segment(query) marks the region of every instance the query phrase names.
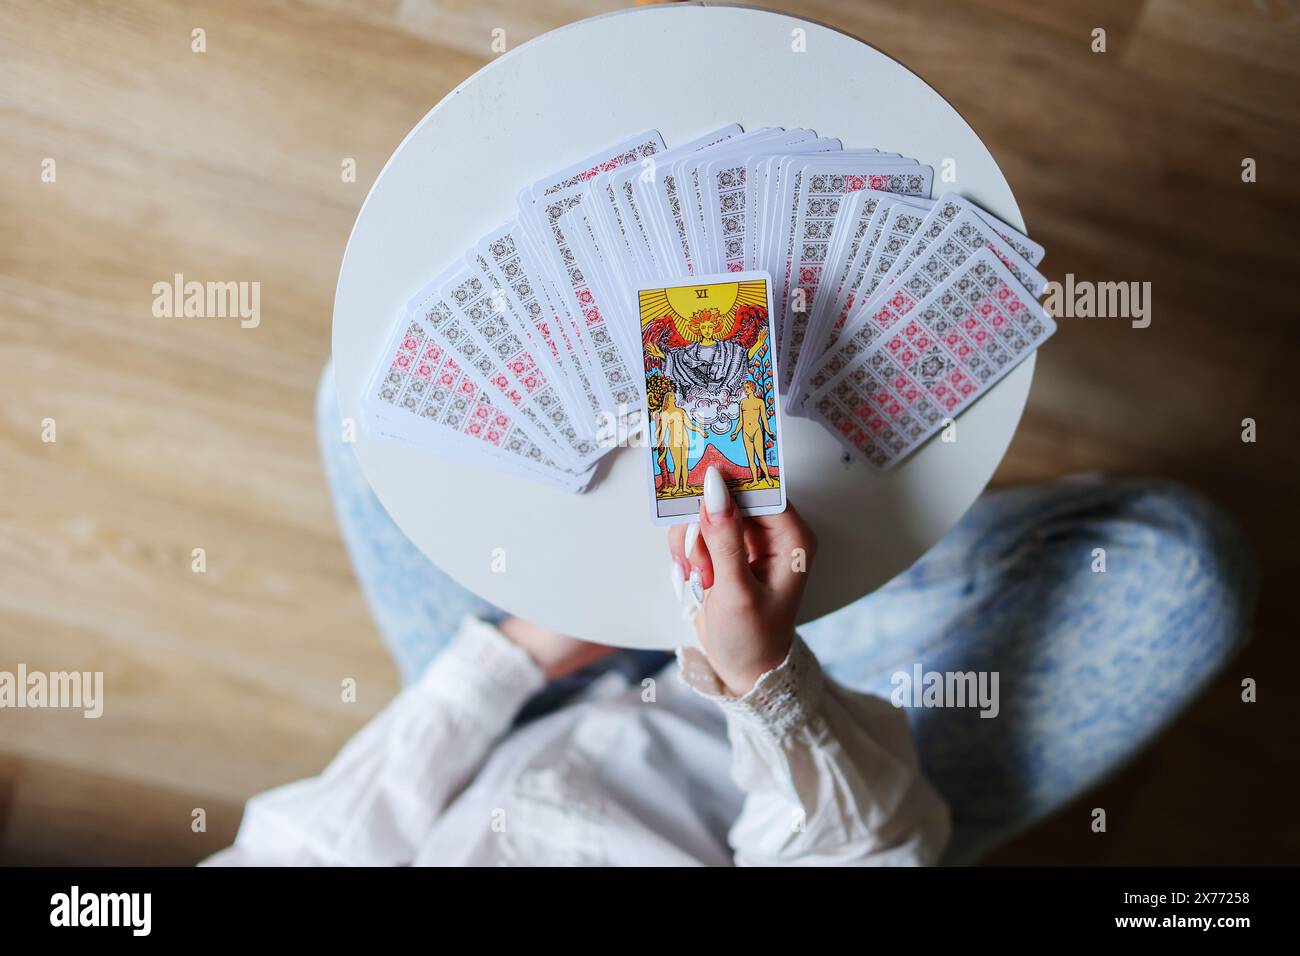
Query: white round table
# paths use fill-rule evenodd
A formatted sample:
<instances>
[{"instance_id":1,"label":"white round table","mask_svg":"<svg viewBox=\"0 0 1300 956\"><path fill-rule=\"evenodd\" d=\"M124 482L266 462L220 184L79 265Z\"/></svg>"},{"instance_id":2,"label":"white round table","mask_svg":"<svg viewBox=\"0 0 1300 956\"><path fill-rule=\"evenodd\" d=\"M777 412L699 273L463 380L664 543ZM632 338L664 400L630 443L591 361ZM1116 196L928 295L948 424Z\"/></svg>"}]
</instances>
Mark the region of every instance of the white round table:
<instances>
[{"instance_id":1,"label":"white round table","mask_svg":"<svg viewBox=\"0 0 1300 956\"><path fill-rule=\"evenodd\" d=\"M424 117L388 160L358 215L342 264L334 308L333 349L342 414L357 419L359 398L393 324L411 293L488 229L512 216L517 189L633 132L656 127L670 147L722 125L809 127L850 147L870 146L911 156L936 167L935 193L954 188L1015 226L1024 226L1012 193L993 158L957 111L918 77L874 48L830 28L781 14L746 8L675 4L634 8L567 25L504 54L464 82ZM670 648L691 639L670 586L664 530L649 523L643 449L625 448L608 455L593 489L576 496L483 468L444 459L368 436L362 431L355 446L363 472L390 515L427 556L456 581L507 611L581 638L632 647ZM790 499L818 533L821 546L803 607L803 619L813 620L876 589L917 559L961 517L989 481L1016 428L1032 379L1032 357L959 417L956 442L933 440L895 471L883 475L846 458L836 440L809 420L787 417L783 422ZM939 176L943 159L954 159L958 180L949 186ZM805 52L794 52L799 29Z\"/></svg>"}]
</instances>

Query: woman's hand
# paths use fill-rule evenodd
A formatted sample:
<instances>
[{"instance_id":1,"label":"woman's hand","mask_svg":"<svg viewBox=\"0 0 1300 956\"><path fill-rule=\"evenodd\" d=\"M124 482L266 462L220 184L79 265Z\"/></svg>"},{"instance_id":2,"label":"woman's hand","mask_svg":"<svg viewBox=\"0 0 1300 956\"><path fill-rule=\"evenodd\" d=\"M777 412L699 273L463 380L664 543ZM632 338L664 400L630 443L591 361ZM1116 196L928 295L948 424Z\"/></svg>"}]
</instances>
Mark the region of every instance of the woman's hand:
<instances>
[{"instance_id":1,"label":"woman's hand","mask_svg":"<svg viewBox=\"0 0 1300 956\"><path fill-rule=\"evenodd\" d=\"M816 548L816 537L790 505L783 514L742 519L718 470L712 467L706 472L698 535L690 534L691 553L686 553L687 526L672 527L668 540L676 571L705 592L702 610L695 620L700 642L715 672L733 695L743 696L761 675L782 663L789 651L808 573Z\"/></svg>"},{"instance_id":2,"label":"woman's hand","mask_svg":"<svg viewBox=\"0 0 1300 956\"><path fill-rule=\"evenodd\" d=\"M548 681L573 673L613 652L612 647L584 642L517 617L508 617L496 625L499 632L509 640L523 649L537 665Z\"/></svg>"}]
</instances>

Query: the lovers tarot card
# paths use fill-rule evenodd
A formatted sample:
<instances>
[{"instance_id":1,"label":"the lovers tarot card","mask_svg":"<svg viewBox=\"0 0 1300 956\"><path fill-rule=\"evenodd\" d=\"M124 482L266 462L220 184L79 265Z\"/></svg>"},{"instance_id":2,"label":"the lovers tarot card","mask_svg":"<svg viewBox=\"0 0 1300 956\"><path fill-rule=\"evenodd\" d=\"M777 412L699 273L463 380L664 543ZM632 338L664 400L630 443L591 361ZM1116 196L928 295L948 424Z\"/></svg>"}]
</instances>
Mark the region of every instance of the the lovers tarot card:
<instances>
[{"instance_id":1,"label":"the lovers tarot card","mask_svg":"<svg viewBox=\"0 0 1300 956\"><path fill-rule=\"evenodd\" d=\"M693 521L699 513L705 472L713 465L720 470L742 515L776 514L786 509L786 489L779 415L780 401L775 369L770 276L765 272L743 272L695 277L681 285L637 289L645 381L644 402L649 423L648 464L653 520L660 525Z\"/></svg>"}]
</instances>

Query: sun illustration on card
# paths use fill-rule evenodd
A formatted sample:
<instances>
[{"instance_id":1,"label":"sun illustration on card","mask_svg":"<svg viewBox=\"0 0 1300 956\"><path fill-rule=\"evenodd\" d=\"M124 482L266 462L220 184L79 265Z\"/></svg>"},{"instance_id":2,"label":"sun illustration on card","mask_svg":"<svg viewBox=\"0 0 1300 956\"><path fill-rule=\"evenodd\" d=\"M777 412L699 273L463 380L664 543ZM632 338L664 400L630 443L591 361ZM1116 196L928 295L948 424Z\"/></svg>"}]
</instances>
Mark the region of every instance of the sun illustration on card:
<instances>
[{"instance_id":1,"label":"sun illustration on card","mask_svg":"<svg viewBox=\"0 0 1300 956\"><path fill-rule=\"evenodd\" d=\"M640 291L639 302L647 401L652 424L656 499L691 498L701 494L703 474L710 466L718 466L734 492L782 487L776 444L776 393L773 375L767 280L740 279Z\"/></svg>"}]
</instances>

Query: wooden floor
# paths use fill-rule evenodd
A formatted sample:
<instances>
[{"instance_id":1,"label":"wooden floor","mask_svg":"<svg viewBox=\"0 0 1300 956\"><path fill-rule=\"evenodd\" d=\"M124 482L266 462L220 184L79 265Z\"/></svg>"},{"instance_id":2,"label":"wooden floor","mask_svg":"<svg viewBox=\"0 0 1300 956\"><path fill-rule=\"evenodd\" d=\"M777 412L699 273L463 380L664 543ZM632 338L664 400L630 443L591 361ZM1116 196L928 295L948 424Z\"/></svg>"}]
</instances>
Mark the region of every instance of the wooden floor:
<instances>
[{"instance_id":1,"label":"wooden floor","mask_svg":"<svg viewBox=\"0 0 1300 956\"><path fill-rule=\"evenodd\" d=\"M334 279L352 220L385 158L436 100L489 59L492 28L503 27L512 46L560 24L619 6L599 1L305 0L289 3L25 2L0 5L0 508L0 669L104 670L110 692L102 720L48 711L0 711L0 862L190 862L229 841L249 793L315 772L390 696L397 683L346 563L321 473L312 426L313 389L327 354ZM1124 773L996 855L996 863L1275 863L1300 861L1297 803L1297 510L1297 248L1300 39L1294 5L1277 0L1109 0L1078 3L792 0L786 8L860 36L914 69L957 106L999 159L1034 236L1048 247L1048 276L1152 282L1153 324L1138 331L1122 320L1068 319L1042 355L1029 407L997 482L1040 480L1078 471L1170 476L1207 491L1239 517L1258 548L1265 580L1255 641L1176 726ZM262 326L245 332L230 320L166 320L151 315L152 283L174 276L261 281ZM1107 807L1110 833L1091 834L1089 809ZM1239 702L1241 678L1259 680L1259 703ZM1242 418L1258 421L1258 442L1240 441ZM1093 28L1107 29L1107 52L1090 52ZM1258 182L1242 183L1242 158L1257 160ZM343 679L357 680L358 703L340 701ZM193 548L206 549L207 573L191 572ZM356 159L357 182L340 181L344 159ZM206 30L206 53L191 52L193 29ZM44 419L56 421L57 442L41 441ZM57 180L41 181L47 157Z\"/></svg>"}]
</instances>

